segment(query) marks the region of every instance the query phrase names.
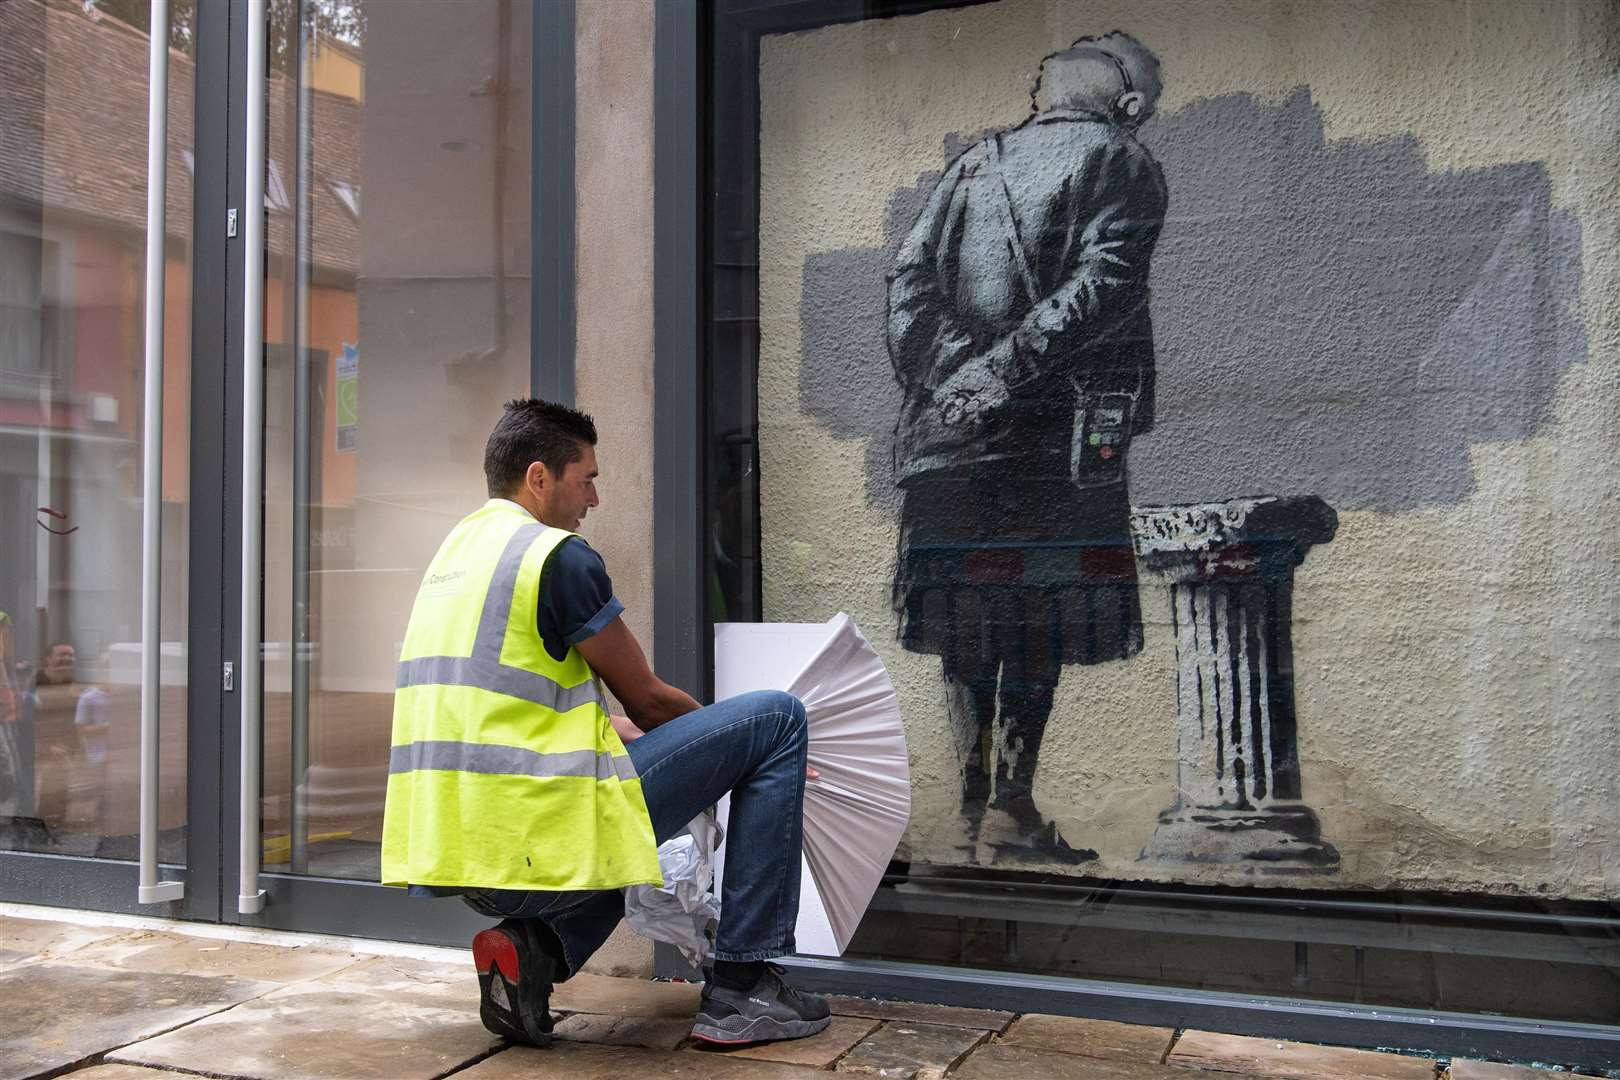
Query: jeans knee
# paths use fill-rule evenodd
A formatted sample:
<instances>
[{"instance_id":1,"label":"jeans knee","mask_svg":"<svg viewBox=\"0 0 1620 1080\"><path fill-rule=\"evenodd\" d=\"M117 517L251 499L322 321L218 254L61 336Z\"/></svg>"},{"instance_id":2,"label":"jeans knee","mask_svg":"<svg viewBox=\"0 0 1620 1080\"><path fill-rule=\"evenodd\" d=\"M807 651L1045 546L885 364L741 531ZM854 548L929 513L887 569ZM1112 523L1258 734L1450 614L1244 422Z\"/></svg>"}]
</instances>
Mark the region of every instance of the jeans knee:
<instances>
[{"instance_id":1,"label":"jeans knee","mask_svg":"<svg viewBox=\"0 0 1620 1080\"><path fill-rule=\"evenodd\" d=\"M786 695L791 706L790 712L793 719L791 733L791 737L796 745L805 746L808 741L808 733L807 714L804 704L798 698L791 695Z\"/></svg>"},{"instance_id":2,"label":"jeans knee","mask_svg":"<svg viewBox=\"0 0 1620 1080\"><path fill-rule=\"evenodd\" d=\"M784 691L762 691L760 706L761 713L788 717L788 736L796 742L804 742L807 737L807 723L805 707L797 697Z\"/></svg>"}]
</instances>

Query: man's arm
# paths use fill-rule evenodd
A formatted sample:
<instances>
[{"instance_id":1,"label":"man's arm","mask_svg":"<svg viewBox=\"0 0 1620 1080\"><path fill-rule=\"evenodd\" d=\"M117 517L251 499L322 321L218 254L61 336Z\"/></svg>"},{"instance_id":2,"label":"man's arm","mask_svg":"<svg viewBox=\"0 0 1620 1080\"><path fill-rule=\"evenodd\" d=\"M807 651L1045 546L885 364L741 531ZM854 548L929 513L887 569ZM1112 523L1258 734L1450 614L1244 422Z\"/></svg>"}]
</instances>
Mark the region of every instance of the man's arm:
<instances>
[{"instance_id":1,"label":"man's arm","mask_svg":"<svg viewBox=\"0 0 1620 1080\"><path fill-rule=\"evenodd\" d=\"M90 735L104 734L111 729L107 717L106 693L98 688L93 688L81 695L76 704L75 713L75 725L81 734Z\"/></svg>"},{"instance_id":2,"label":"man's arm","mask_svg":"<svg viewBox=\"0 0 1620 1080\"><path fill-rule=\"evenodd\" d=\"M687 693L660 680L651 669L642 649L621 617L617 617L598 633L577 643L575 647L621 703L637 728L647 730L699 708L699 704Z\"/></svg>"}]
</instances>

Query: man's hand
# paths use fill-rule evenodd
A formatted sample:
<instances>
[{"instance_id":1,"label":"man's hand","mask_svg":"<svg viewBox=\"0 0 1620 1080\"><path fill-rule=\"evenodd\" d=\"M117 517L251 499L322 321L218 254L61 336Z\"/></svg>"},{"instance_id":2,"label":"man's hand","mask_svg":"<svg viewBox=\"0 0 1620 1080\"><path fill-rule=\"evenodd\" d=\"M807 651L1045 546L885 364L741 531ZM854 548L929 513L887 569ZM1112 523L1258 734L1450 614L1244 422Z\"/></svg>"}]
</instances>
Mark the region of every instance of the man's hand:
<instances>
[{"instance_id":1,"label":"man's hand","mask_svg":"<svg viewBox=\"0 0 1620 1080\"><path fill-rule=\"evenodd\" d=\"M639 728L627 717L616 715L609 715L610 723L622 742L627 744L642 736L644 732Z\"/></svg>"}]
</instances>

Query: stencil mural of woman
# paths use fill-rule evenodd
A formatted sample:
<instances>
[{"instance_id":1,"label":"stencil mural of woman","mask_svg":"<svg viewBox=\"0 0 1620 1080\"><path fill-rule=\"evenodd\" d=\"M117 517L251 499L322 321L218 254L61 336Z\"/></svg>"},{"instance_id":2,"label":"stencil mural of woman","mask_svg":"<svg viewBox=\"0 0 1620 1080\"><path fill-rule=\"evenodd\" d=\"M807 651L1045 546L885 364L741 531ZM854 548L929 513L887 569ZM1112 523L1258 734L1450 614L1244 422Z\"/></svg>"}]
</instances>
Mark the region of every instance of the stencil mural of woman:
<instances>
[{"instance_id":1,"label":"stencil mural of woman","mask_svg":"<svg viewBox=\"0 0 1620 1080\"><path fill-rule=\"evenodd\" d=\"M972 145L945 170L901 248L888 286L888 350L904 398L896 433L895 471L903 495L894 598L904 648L941 657L963 777L962 801L968 862L1078 864L1096 853L1070 846L1032 799L1035 771L1062 666L1126 659L1141 650L1142 637L1125 470L1128 443L1152 424L1155 361L1146 280L1168 201L1161 169L1133 134L1153 113L1161 88L1158 58L1132 36L1118 32L1083 39L1044 59L1032 95L1032 113L1022 124Z\"/></svg>"}]
</instances>

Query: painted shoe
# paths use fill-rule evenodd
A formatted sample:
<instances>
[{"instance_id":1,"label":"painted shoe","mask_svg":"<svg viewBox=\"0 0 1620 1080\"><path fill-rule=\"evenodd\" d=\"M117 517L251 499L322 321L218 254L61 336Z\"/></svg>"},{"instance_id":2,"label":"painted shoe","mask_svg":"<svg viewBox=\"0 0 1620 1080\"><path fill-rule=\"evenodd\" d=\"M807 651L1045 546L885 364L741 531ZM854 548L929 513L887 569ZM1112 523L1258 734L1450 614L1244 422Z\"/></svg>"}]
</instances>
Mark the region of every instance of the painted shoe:
<instances>
[{"instance_id":1,"label":"painted shoe","mask_svg":"<svg viewBox=\"0 0 1620 1080\"><path fill-rule=\"evenodd\" d=\"M548 952L529 920L506 919L493 928L478 933L473 940L473 952L480 988L480 1016L484 1025L490 1032L521 1044L541 1046L549 1044L554 1021L548 1010L551 987L563 970L559 960Z\"/></svg>"},{"instance_id":2,"label":"painted shoe","mask_svg":"<svg viewBox=\"0 0 1620 1080\"><path fill-rule=\"evenodd\" d=\"M1019 866L1040 867L1054 865L1073 866L1097 860L1098 856L1094 849L1071 847L1057 830L1055 824L1048 824L1034 832L1010 841L992 844L993 856L989 865L1010 867Z\"/></svg>"},{"instance_id":3,"label":"painted shoe","mask_svg":"<svg viewBox=\"0 0 1620 1080\"><path fill-rule=\"evenodd\" d=\"M762 977L748 990L738 990L720 986L712 981L705 983L698 1014L692 1029L694 1038L711 1044L730 1045L801 1038L816 1034L828 1027L831 1021L830 1009L823 998L794 990L783 979L784 968L768 963Z\"/></svg>"}]
</instances>

